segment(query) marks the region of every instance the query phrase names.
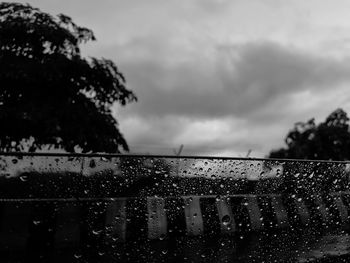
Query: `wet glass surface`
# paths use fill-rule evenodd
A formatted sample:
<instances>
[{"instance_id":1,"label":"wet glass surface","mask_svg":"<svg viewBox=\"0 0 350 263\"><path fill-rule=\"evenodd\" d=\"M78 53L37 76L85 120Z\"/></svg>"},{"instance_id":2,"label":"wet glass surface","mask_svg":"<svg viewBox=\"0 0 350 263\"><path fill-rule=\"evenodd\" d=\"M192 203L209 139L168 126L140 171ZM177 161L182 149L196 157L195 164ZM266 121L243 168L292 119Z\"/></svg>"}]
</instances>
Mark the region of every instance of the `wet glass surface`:
<instances>
[{"instance_id":1,"label":"wet glass surface","mask_svg":"<svg viewBox=\"0 0 350 263\"><path fill-rule=\"evenodd\" d=\"M49 262L254 262L348 262L350 248L349 223L350 202L348 162L291 161L211 158L142 156L122 156L9 155L0 157L0 262L42 261Z\"/></svg>"}]
</instances>

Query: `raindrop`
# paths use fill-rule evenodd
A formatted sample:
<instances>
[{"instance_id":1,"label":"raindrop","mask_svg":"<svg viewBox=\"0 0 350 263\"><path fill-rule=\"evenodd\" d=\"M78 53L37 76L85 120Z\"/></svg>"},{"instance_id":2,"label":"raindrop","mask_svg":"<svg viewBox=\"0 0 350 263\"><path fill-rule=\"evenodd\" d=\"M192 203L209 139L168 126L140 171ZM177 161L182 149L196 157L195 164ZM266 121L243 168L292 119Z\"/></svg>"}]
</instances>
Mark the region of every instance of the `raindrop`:
<instances>
[{"instance_id":1,"label":"raindrop","mask_svg":"<svg viewBox=\"0 0 350 263\"><path fill-rule=\"evenodd\" d=\"M102 230L94 230L91 232L95 235L97 235L101 234Z\"/></svg>"},{"instance_id":2,"label":"raindrop","mask_svg":"<svg viewBox=\"0 0 350 263\"><path fill-rule=\"evenodd\" d=\"M39 220L33 220L33 224L37 226L38 225L42 222Z\"/></svg>"},{"instance_id":3,"label":"raindrop","mask_svg":"<svg viewBox=\"0 0 350 263\"><path fill-rule=\"evenodd\" d=\"M27 176L20 176L19 179L24 182L27 181L28 177L27 179Z\"/></svg>"},{"instance_id":4,"label":"raindrop","mask_svg":"<svg viewBox=\"0 0 350 263\"><path fill-rule=\"evenodd\" d=\"M96 164L94 160L93 159L89 161L91 162L89 164L90 168L95 168L96 166Z\"/></svg>"},{"instance_id":5,"label":"raindrop","mask_svg":"<svg viewBox=\"0 0 350 263\"><path fill-rule=\"evenodd\" d=\"M224 217L223 215L222 222L222 223L226 226L230 223L231 219L229 215L225 215Z\"/></svg>"},{"instance_id":6,"label":"raindrop","mask_svg":"<svg viewBox=\"0 0 350 263\"><path fill-rule=\"evenodd\" d=\"M80 254L74 254L74 257L77 259L79 259L83 256Z\"/></svg>"}]
</instances>

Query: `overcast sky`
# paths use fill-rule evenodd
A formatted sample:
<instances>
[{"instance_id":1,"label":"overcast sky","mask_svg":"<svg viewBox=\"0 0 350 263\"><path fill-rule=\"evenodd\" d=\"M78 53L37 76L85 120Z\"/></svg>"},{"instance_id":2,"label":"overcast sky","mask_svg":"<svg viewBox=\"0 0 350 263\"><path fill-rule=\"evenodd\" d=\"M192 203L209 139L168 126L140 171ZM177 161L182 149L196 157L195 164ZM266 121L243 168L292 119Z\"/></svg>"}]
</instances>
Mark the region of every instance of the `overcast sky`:
<instances>
[{"instance_id":1,"label":"overcast sky","mask_svg":"<svg viewBox=\"0 0 350 263\"><path fill-rule=\"evenodd\" d=\"M45 0L26 0L32 5L52 14L63 13L72 17L77 24L93 29L98 41L84 47L84 55L111 58L127 78L127 86L135 92L139 101L122 108L116 107L115 112L121 129L133 153L173 154L173 149L185 144L183 154L235 156L245 156L250 148L252 157L264 157L271 149L282 147L284 138L295 122L302 121L315 117L317 122L323 121L328 114L339 107L350 112L350 0L344 0L199 0Z\"/></svg>"}]
</instances>

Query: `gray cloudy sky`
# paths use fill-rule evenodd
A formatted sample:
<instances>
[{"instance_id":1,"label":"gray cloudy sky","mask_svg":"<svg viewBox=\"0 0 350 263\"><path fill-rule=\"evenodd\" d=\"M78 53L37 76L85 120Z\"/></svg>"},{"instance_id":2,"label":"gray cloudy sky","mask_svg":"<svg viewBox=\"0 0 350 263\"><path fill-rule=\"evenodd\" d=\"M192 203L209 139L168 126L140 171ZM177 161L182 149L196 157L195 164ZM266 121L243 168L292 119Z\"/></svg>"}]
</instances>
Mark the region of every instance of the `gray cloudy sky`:
<instances>
[{"instance_id":1,"label":"gray cloudy sky","mask_svg":"<svg viewBox=\"0 0 350 263\"><path fill-rule=\"evenodd\" d=\"M128 87L136 92L139 102L115 110L120 126L133 152L140 152L172 154L172 149L184 143L184 154L235 156L244 156L250 148L254 157L265 156L271 149L283 146L283 139L294 123L315 117L317 122L322 121L332 111L339 107L350 110L350 1L346 0L249 0L70 0L25 0L31 4L53 14L63 13L72 17L77 24L90 28L94 31L98 41L87 45L84 49L84 55L111 58L126 76Z\"/></svg>"}]
</instances>

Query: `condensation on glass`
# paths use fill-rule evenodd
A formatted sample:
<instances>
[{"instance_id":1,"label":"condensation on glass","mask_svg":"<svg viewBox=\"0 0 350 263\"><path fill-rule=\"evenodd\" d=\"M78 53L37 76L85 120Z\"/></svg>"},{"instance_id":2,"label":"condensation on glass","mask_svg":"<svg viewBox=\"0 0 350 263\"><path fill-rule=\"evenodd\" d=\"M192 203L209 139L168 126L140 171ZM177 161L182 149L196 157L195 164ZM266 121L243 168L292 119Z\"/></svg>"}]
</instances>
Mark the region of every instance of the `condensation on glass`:
<instances>
[{"instance_id":1,"label":"condensation on glass","mask_svg":"<svg viewBox=\"0 0 350 263\"><path fill-rule=\"evenodd\" d=\"M350 167L348 162L324 162L308 161L183 157L108 155L14 155L0 155L0 246L2 261L13 261L29 258L34 260L43 259L50 261L102 261L141 262L185 261L244 262L249 261L302 262L311 258L346 256L350 242L348 235L350 208L349 179Z\"/></svg>"}]
</instances>

